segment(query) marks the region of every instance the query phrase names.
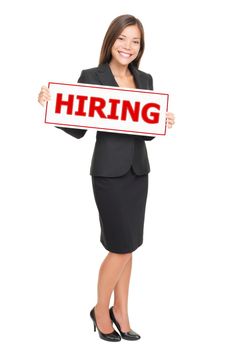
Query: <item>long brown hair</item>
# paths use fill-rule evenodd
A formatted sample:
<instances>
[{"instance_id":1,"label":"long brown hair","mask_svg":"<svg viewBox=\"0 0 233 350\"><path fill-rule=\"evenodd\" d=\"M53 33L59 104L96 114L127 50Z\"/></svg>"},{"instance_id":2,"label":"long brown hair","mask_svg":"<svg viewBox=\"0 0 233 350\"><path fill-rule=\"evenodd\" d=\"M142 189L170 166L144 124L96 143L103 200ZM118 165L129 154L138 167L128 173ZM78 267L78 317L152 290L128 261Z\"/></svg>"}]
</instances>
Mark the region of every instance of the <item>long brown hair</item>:
<instances>
[{"instance_id":1,"label":"long brown hair","mask_svg":"<svg viewBox=\"0 0 233 350\"><path fill-rule=\"evenodd\" d=\"M137 25L141 33L140 48L138 55L135 59L131 64L135 65L138 69L140 61L143 54L145 45L144 38L144 31L143 26L139 19L138 19L131 15L122 15L117 17L111 22L111 23L105 35L102 46L100 54L99 64L108 63L109 63L112 57L111 52L112 47L118 37L127 26L132 25Z\"/></svg>"}]
</instances>

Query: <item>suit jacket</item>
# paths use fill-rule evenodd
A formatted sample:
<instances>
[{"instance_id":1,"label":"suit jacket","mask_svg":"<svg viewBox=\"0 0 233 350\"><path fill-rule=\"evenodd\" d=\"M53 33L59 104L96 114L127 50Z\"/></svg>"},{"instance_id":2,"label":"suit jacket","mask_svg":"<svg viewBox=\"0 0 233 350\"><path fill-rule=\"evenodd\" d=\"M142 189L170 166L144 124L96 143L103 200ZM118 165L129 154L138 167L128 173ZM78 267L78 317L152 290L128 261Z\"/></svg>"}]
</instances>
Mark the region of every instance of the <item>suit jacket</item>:
<instances>
[{"instance_id":1,"label":"suit jacket","mask_svg":"<svg viewBox=\"0 0 233 350\"><path fill-rule=\"evenodd\" d=\"M134 172L138 175L142 175L150 173L150 168L145 140L151 140L155 137L145 136L97 131L96 136L96 141L92 158L90 170L90 175L94 176L109 177L117 177L125 174L130 168L132 165ZM83 83L119 87L111 71L109 64L105 63L98 66L99 67L83 70L82 71L77 83ZM131 64L130 63L129 68L134 77L134 80L137 88L144 89L153 90L153 83L151 75L141 71ZM72 136L79 139L84 136L87 130L74 128L61 127L57 127Z\"/></svg>"}]
</instances>

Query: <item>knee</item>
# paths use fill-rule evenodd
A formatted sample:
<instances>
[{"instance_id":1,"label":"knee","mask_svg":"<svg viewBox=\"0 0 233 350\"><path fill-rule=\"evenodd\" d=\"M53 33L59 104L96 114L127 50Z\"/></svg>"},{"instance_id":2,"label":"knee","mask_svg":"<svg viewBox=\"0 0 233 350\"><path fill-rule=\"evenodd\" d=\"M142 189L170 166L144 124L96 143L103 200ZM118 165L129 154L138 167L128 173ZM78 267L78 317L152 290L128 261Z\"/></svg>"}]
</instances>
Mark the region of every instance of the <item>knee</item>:
<instances>
[{"instance_id":1,"label":"knee","mask_svg":"<svg viewBox=\"0 0 233 350\"><path fill-rule=\"evenodd\" d=\"M128 260L132 257L132 253L124 253L126 254L120 254L125 258L123 259Z\"/></svg>"},{"instance_id":2,"label":"knee","mask_svg":"<svg viewBox=\"0 0 233 350\"><path fill-rule=\"evenodd\" d=\"M130 260L132 257L132 253L111 253L114 254L118 259L122 259L121 260L126 262Z\"/></svg>"},{"instance_id":3,"label":"knee","mask_svg":"<svg viewBox=\"0 0 233 350\"><path fill-rule=\"evenodd\" d=\"M132 258L132 253L127 253L125 254L127 258L128 259Z\"/></svg>"}]
</instances>

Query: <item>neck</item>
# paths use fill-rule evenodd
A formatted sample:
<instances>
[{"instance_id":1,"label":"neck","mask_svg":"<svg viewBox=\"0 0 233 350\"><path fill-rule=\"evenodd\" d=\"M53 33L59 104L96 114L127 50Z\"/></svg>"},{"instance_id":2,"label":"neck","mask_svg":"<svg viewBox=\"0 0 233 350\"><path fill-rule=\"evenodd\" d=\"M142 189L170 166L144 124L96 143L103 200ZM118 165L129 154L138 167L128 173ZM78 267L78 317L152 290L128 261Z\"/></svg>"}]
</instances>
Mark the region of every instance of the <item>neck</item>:
<instances>
[{"instance_id":1,"label":"neck","mask_svg":"<svg viewBox=\"0 0 233 350\"><path fill-rule=\"evenodd\" d=\"M123 78L129 75L131 75L130 71L128 67L128 65L122 65L117 62L113 60L111 60L109 64L110 67L112 72L115 77L121 77Z\"/></svg>"}]
</instances>

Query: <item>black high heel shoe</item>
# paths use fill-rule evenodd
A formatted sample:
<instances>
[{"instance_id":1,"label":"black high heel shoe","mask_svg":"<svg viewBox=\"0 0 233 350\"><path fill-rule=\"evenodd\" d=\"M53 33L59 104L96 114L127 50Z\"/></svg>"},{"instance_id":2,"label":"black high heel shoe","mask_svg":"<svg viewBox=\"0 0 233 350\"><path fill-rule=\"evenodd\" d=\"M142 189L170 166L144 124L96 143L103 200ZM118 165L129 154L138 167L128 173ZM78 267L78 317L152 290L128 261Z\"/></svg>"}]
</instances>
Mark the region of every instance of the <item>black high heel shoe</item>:
<instances>
[{"instance_id":1,"label":"black high heel shoe","mask_svg":"<svg viewBox=\"0 0 233 350\"><path fill-rule=\"evenodd\" d=\"M127 332L122 332L121 329L120 325L116 319L114 314L113 311L113 307L111 307L109 311L110 313L110 317L112 321L113 321L120 333L122 338L126 340L139 340L141 338L139 334L138 334L132 330L131 330Z\"/></svg>"},{"instance_id":2,"label":"black high heel shoe","mask_svg":"<svg viewBox=\"0 0 233 350\"><path fill-rule=\"evenodd\" d=\"M94 308L93 308L90 313L90 316L93 322L94 326L94 331L96 331L96 327L97 328L99 335L100 338L104 340L113 342L120 341L121 339L120 335L114 330L113 332L106 334L101 332L98 327L97 324L95 314Z\"/></svg>"}]
</instances>

